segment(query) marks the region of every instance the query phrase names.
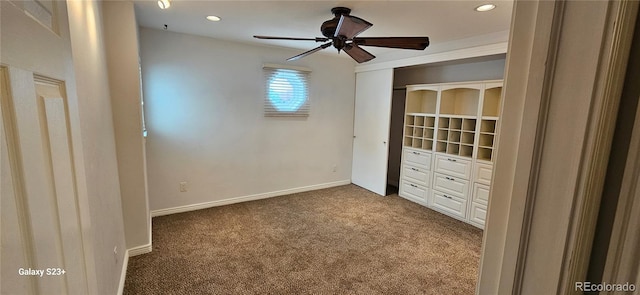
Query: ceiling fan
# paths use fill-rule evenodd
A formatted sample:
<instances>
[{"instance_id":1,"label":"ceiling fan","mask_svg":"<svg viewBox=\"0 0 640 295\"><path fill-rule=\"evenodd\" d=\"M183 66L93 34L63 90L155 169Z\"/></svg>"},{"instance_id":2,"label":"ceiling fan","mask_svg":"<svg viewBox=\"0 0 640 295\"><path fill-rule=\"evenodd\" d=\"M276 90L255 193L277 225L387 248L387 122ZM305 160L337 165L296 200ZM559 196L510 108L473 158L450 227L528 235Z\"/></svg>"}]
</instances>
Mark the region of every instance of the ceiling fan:
<instances>
[{"instance_id":1,"label":"ceiling fan","mask_svg":"<svg viewBox=\"0 0 640 295\"><path fill-rule=\"evenodd\" d=\"M325 21L321 26L321 32L326 37L304 38L264 36L254 36L254 38L261 39L284 40L297 40L321 42L328 42L320 46L295 56L288 59L288 61L296 60L304 57L333 45L339 52L343 50L357 62L362 63L373 59L376 57L359 46L369 46L395 48L405 49L424 50L429 44L429 37L355 37L372 26L372 24L361 18L350 15L351 9L344 7L335 7L330 10L335 16L333 19Z\"/></svg>"}]
</instances>

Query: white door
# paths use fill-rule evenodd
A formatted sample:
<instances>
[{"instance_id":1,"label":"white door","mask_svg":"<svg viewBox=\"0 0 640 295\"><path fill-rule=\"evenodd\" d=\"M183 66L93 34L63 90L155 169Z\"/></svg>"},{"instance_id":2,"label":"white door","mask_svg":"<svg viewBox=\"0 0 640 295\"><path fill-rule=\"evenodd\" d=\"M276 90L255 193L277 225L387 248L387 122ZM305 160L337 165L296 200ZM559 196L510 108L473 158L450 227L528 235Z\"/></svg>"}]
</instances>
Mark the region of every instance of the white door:
<instances>
[{"instance_id":1,"label":"white door","mask_svg":"<svg viewBox=\"0 0 640 295\"><path fill-rule=\"evenodd\" d=\"M352 176L352 183L381 195L386 195L388 160L388 148L390 124L393 75L393 68L373 71L356 73L356 84L353 151Z\"/></svg>"},{"instance_id":2,"label":"white door","mask_svg":"<svg viewBox=\"0 0 640 295\"><path fill-rule=\"evenodd\" d=\"M1 141L0 151L1 183L1 294L87 294L94 289L89 287L88 278L95 271L86 266L90 258L86 254L91 246L83 229L90 230L86 221L86 202L80 199L78 183L84 180L79 164L83 160L77 145L79 138L77 116L70 109L69 96L74 97L74 84L66 7L64 2L35 1L1 1L1 18L2 34L0 76L1 83L0 100L0 121Z\"/></svg>"}]
</instances>

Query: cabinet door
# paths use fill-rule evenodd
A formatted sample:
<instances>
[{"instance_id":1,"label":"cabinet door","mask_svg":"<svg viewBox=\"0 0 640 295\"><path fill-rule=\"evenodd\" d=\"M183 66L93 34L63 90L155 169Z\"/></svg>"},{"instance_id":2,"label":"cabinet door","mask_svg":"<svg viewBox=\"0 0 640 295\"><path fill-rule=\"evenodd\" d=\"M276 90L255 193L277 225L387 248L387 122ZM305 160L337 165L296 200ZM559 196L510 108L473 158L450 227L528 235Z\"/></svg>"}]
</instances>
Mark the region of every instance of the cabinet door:
<instances>
[{"instance_id":1,"label":"cabinet door","mask_svg":"<svg viewBox=\"0 0 640 295\"><path fill-rule=\"evenodd\" d=\"M484 206L488 205L489 195L489 186L481 185L483 184L474 183L473 188L473 192L472 201L475 203L483 204Z\"/></svg>"},{"instance_id":2,"label":"cabinet door","mask_svg":"<svg viewBox=\"0 0 640 295\"><path fill-rule=\"evenodd\" d=\"M475 166L473 170L473 178L475 182L486 185L491 185L492 169L492 165L489 164L479 163L476 162Z\"/></svg>"},{"instance_id":3,"label":"cabinet door","mask_svg":"<svg viewBox=\"0 0 640 295\"><path fill-rule=\"evenodd\" d=\"M407 178L406 179L428 187L431 179L431 175L429 171L422 168L409 165L403 165L403 178Z\"/></svg>"},{"instance_id":4,"label":"cabinet door","mask_svg":"<svg viewBox=\"0 0 640 295\"><path fill-rule=\"evenodd\" d=\"M469 220L474 224L479 226L484 227L484 226L486 219L487 208L485 206L475 203L471 203L471 206Z\"/></svg>"},{"instance_id":5,"label":"cabinet door","mask_svg":"<svg viewBox=\"0 0 640 295\"><path fill-rule=\"evenodd\" d=\"M454 195L461 198L466 199L468 194L469 187L469 183L467 180L461 179L438 173L435 173L435 176L433 180L433 188L442 192Z\"/></svg>"},{"instance_id":6,"label":"cabinet door","mask_svg":"<svg viewBox=\"0 0 640 295\"><path fill-rule=\"evenodd\" d=\"M386 195L388 159L388 148L390 124L393 73L392 68L374 71L356 73L356 88L354 122L354 132L352 170L352 183L381 195Z\"/></svg>"},{"instance_id":7,"label":"cabinet door","mask_svg":"<svg viewBox=\"0 0 640 295\"><path fill-rule=\"evenodd\" d=\"M399 194L404 197L410 197L426 203L428 194L428 188L425 187L419 184L413 183L409 181L403 179L401 181Z\"/></svg>"},{"instance_id":8,"label":"cabinet door","mask_svg":"<svg viewBox=\"0 0 640 295\"><path fill-rule=\"evenodd\" d=\"M405 163L407 163L417 167L421 167L425 169L430 170L431 164L431 152L420 151L412 149L405 148L403 155Z\"/></svg>"},{"instance_id":9,"label":"cabinet door","mask_svg":"<svg viewBox=\"0 0 640 295\"><path fill-rule=\"evenodd\" d=\"M459 158L436 154L435 166L434 171L442 173L456 177L466 179L468 180L470 178L471 166L471 161L462 159Z\"/></svg>"},{"instance_id":10,"label":"cabinet door","mask_svg":"<svg viewBox=\"0 0 640 295\"><path fill-rule=\"evenodd\" d=\"M461 218L465 218L466 214L466 208L467 200L462 199L449 194L433 190L433 202L432 204L433 208L448 215Z\"/></svg>"}]
</instances>

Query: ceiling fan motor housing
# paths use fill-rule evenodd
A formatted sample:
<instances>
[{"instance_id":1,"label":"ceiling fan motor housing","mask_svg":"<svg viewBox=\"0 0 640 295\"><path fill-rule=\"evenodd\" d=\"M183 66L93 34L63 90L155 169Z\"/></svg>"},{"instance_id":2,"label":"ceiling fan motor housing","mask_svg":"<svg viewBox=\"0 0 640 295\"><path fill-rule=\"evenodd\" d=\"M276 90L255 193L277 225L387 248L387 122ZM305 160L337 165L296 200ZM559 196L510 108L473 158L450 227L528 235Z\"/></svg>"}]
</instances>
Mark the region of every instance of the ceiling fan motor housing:
<instances>
[{"instance_id":1,"label":"ceiling fan motor housing","mask_svg":"<svg viewBox=\"0 0 640 295\"><path fill-rule=\"evenodd\" d=\"M331 9L331 11L335 16L333 19L325 21L321 26L321 31L323 35L324 36L328 38L333 38L338 24L341 16L344 15L349 15L351 11L351 9L344 7L335 7Z\"/></svg>"}]
</instances>

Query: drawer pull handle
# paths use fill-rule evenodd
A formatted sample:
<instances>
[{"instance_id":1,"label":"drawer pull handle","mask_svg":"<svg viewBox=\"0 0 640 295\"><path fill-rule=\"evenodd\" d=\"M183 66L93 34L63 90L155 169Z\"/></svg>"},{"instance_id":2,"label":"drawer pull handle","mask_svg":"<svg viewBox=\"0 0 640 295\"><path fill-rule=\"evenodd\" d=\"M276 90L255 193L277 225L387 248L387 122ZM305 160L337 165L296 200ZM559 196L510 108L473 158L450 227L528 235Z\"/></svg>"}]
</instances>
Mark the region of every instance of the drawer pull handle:
<instances>
[{"instance_id":1,"label":"drawer pull handle","mask_svg":"<svg viewBox=\"0 0 640 295\"><path fill-rule=\"evenodd\" d=\"M456 162L456 159L447 158L447 160L452 162Z\"/></svg>"},{"instance_id":2,"label":"drawer pull handle","mask_svg":"<svg viewBox=\"0 0 640 295\"><path fill-rule=\"evenodd\" d=\"M411 168L411 170L415 171L419 171L419 170L415 168Z\"/></svg>"},{"instance_id":3,"label":"drawer pull handle","mask_svg":"<svg viewBox=\"0 0 640 295\"><path fill-rule=\"evenodd\" d=\"M417 188L417 186L413 184L411 184L409 185L415 188Z\"/></svg>"},{"instance_id":4,"label":"drawer pull handle","mask_svg":"<svg viewBox=\"0 0 640 295\"><path fill-rule=\"evenodd\" d=\"M448 199L452 199L452 197L445 195L442 196Z\"/></svg>"},{"instance_id":5,"label":"drawer pull handle","mask_svg":"<svg viewBox=\"0 0 640 295\"><path fill-rule=\"evenodd\" d=\"M455 181L455 179L450 177L445 177L445 179L453 181Z\"/></svg>"},{"instance_id":6,"label":"drawer pull handle","mask_svg":"<svg viewBox=\"0 0 640 295\"><path fill-rule=\"evenodd\" d=\"M411 152L416 155L421 155L419 154L421 153L417 152L413 151L415 152Z\"/></svg>"}]
</instances>

